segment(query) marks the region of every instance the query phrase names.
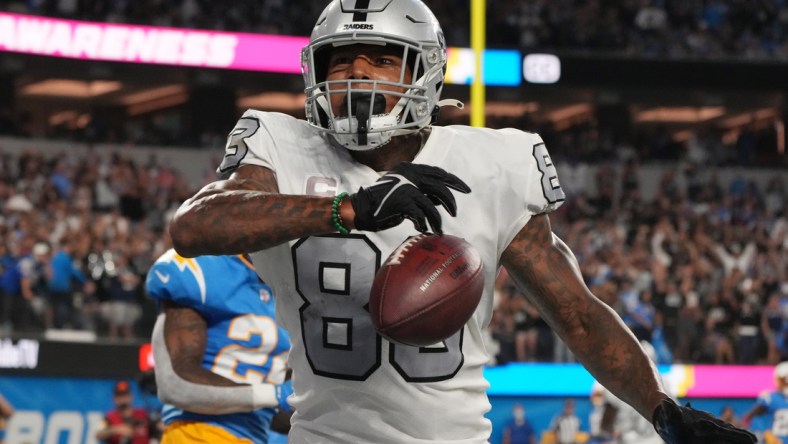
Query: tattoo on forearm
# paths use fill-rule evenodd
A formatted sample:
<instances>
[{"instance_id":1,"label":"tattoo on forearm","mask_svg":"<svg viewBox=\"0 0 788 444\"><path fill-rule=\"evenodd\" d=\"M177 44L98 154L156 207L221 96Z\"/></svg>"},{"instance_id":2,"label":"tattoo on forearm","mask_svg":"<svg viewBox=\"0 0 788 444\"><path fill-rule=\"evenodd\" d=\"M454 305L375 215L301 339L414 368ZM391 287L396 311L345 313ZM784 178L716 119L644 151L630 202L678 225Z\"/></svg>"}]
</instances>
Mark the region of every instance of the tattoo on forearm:
<instances>
[{"instance_id":1,"label":"tattoo on forearm","mask_svg":"<svg viewBox=\"0 0 788 444\"><path fill-rule=\"evenodd\" d=\"M278 187L274 173L262 167L241 167L229 181L214 182L182 205L170 227L173 241L179 253L193 256L203 254L228 254L249 253L269 248L287 241L310 235L327 233L335 230L331 222L331 198L299 195L283 195L278 193Z\"/></svg>"},{"instance_id":2,"label":"tattoo on forearm","mask_svg":"<svg viewBox=\"0 0 788 444\"><path fill-rule=\"evenodd\" d=\"M245 191L235 191L203 197L198 196L187 204L191 217L182 219L179 229L182 236L184 232L189 235L188 244L196 244L203 250L200 254L227 254L248 253L261 250L294 239L308 235L329 232L333 230L330 213L332 205L324 198L301 196L288 196Z\"/></svg>"},{"instance_id":3,"label":"tattoo on forearm","mask_svg":"<svg viewBox=\"0 0 788 444\"><path fill-rule=\"evenodd\" d=\"M632 335L609 307L592 295L583 282L573 254L560 239L554 238L546 214L532 218L506 251L502 259L511 276L527 294L553 329L564 339L581 362L604 384L627 402L632 402L643 413L653 408L651 399L661 388L655 380L653 367L643 357L643 352Z\"/></svg>"}]
</instances>

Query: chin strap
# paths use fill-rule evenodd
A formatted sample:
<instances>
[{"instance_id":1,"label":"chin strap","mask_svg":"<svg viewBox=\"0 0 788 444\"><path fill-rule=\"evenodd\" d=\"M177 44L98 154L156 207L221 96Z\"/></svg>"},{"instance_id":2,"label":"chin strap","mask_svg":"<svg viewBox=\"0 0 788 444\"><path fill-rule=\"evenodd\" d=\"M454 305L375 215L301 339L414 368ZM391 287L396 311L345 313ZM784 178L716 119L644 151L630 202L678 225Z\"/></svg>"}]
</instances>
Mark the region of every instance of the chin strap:
<instances>
[{"instance_id":1,"label":"chin strap","mask_svg":"<svg viewBox=\"0 0 788 444\"><path fill-rule=\"evenodd\" d=\"M458 100L454 99L444 99L439 101L438 101L432 112L431 119L430 123L431 125L436 123L439 115L440 109L445 106L451 106L455 107L459 109L464 109L464 103Z\"/></svg>"},{"instance_id":2,"label":"chin strap","mask_svg":"<svg viewBox=\"0 0 788 444\"><path fill-rule=\"evenodd\" d=\"M437 106L438 108L446 106L453 106L459 109L463 109L464 107L464 103L458 100L454 99L444 99L437 102Z\"/></svg>"}]
</instances>

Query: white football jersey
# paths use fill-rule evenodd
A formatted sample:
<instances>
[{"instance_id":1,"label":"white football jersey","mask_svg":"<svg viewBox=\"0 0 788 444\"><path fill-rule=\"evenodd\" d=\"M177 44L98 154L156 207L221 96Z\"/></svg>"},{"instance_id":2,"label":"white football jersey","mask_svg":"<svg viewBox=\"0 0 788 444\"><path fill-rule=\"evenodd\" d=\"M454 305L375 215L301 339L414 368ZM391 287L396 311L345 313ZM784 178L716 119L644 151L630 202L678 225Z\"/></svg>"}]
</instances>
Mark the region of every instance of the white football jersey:
<instances>
[{"instance_id":1,"label":"white football jersey","mask_svg":"<svg viewBox=\"0 0 788 444\"><path fill-rule=\"evenodd\" d=\"M392 344L375 333L367 308L369 293L376 270L395 248L417 232L409 221L379 233L353 231L350 235L328 234L295 240L251 255L259 274L273 289L277 299L277 319L290 333L292 346L289 361L293 369L294 396L289 399L296 410L289 435L290 443L415 443L428 442L479 443L488 441L492 424L483 416L490 408L482 369L488 361L482 334L492 315L493 286L503 251L532 215L554 210L565 199L546 148L538 135L513 129L494 130L462 126L434 127L428 140L413 162L441 167L465 181L473 191L469 194L455 193L459 215L452 217L441 207L444 232L464 238L479 250L485 266L485 290L478 308L464 329L440 344L423 348ZM352 193L379 180L381 174L355 161L345 149L335 147L305 122L285 114L247 110L231 134L220 173L226 175L242 164L265 166L275 172L281 194L334 196L341 192Z\"/></svg>"}]
</instances>

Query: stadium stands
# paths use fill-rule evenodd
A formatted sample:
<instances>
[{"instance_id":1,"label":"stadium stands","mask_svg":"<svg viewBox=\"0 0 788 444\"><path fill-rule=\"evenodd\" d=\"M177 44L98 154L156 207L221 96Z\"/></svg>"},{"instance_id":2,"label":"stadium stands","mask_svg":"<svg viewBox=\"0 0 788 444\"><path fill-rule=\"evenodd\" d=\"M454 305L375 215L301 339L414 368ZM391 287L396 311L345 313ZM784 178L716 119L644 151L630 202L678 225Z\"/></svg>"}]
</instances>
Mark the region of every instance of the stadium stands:
<instances>
[{"instance_id":1,"label":"stadium stands","mask_svg":"<svg viewBox=\"0 0 788 444\"><path fill-rule=\"evenodd\" d=\"M554 217L555 229L577 253L585 279L594 292L617 310L633 329L650 341L658 331L668 356L677 362L757 363L788 356L783 338L788 332L788 263L788 231L786 185L778 170L699 170L692 163L642 166L634 159L619 165L562 164L558 166L571 197ZM126 264L126 271L142 277L153 259L170 245L164 227L173 209L199 185L186 180L210 169L210 156L189 168L169 166L143 152L132 156L119 151L100 153L84 150L80 156L37 148L33 140L18 143L29 148L2 155L2 244L9 248L3 263L10 264L32 254L36 245L49 245L55 251L67 238L78 245L72 256L94 283L92 291L74 292L75 316L68 320L69 327L107 333L109 326L101 315L100 304L112 298L118 287L148 315L137 325L136 334L147 337L152 310L141 291L139 278L121 282L120 263ZM507 282L499 283L500 299L492 330L501 350L497 360L555 360L555 340L528 304ZM46 273L34 275L32 317L9 316L18 331L46 328L45 307L49 304ZM20 310L21 295L3 295L15 298L10 310ZM675 173L676 164L685 168Z\"/></svg>"},{"instance_id":2,"label":"stadium stands","mask_svg":"<svg viewBox=\"0 0 788 444\"><path fill-rule=\"evenodd\" d=\"M633 1L538 0L525 2L512 2L489 0L487 27L496 31L489 34L488 43L494 47L515 47L541 50L622 53L630 56L692 58L740 57L752 59L788 59L788 4L780 0L768 0L753 2L747 0L667 2L663 0ZM4 9L13 12L95 21L291 35L306 35L312 30L312 18L319 14L322 4L303 0L284 2L280 0L258 1L237 1L227 5L201 0L184 0L173 2L146 0L119 2L103 0L81 1L44 1L4 1ZM459 46L469 46L469 1L434 0L429 2L430 7L441 20L449 42Z\"/></svg>"}]
</instances>

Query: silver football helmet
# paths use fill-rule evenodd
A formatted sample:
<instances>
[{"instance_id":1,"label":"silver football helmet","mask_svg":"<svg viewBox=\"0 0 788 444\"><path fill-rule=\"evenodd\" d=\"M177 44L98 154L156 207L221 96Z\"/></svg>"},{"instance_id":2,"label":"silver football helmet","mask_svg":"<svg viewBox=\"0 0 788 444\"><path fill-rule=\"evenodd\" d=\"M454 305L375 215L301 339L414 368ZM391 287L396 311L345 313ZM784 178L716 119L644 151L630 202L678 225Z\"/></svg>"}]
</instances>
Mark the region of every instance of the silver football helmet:
<instances>
[{"instance_id":1,"label":"silver football helmet","mask_svg":"<svg viewBox=\"0 0 788 444\"><path fill-rule=\"evenodd\" d=\"M309 45L302 50L301 64L306 88L306 117L310 124L328 133L341 145L352 150L368 150L382 146L394 136L417 131L431 124L436 114L443 85L446 62L446 47L443 33L435 16L420 0L333 0L320 15L312 32ZM403 65L398 82L361 79L326 81L329 57L333 48L353 44L389 45L402 51ZM336 95L343 97L342 113L334 113L331 107L331 97ZM384 94L400 97L393 109L386 113ZM407 68L411 69L412 81L405 84ZM387 91L391 87L400 87L403 92Z\"/></svg>"}]
</instances>

